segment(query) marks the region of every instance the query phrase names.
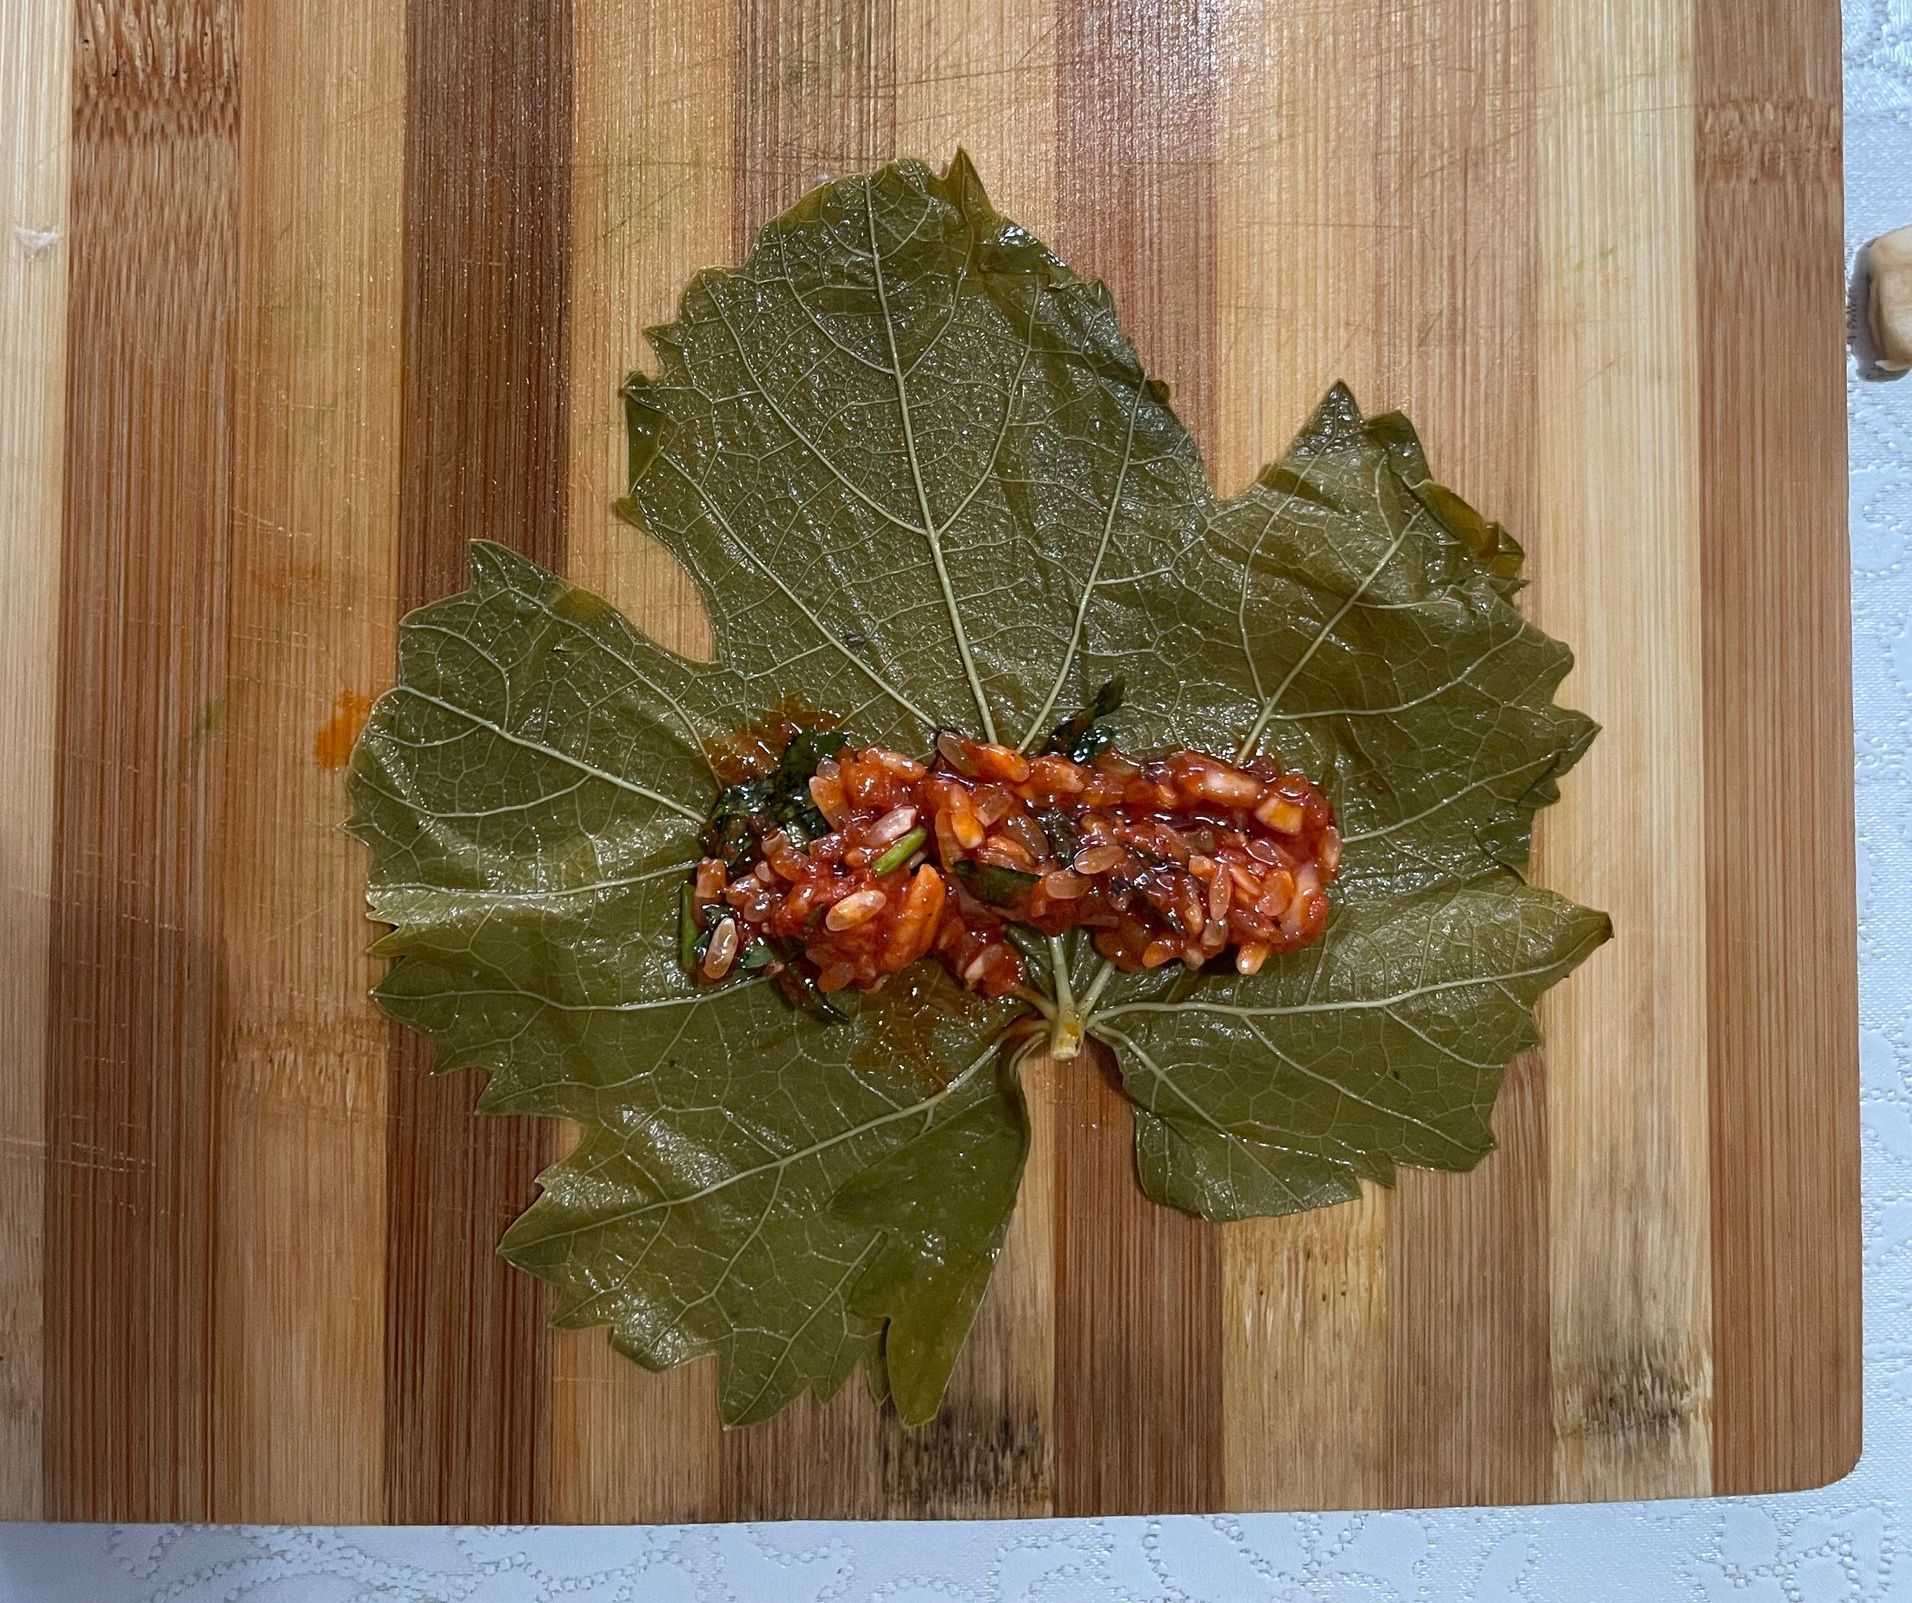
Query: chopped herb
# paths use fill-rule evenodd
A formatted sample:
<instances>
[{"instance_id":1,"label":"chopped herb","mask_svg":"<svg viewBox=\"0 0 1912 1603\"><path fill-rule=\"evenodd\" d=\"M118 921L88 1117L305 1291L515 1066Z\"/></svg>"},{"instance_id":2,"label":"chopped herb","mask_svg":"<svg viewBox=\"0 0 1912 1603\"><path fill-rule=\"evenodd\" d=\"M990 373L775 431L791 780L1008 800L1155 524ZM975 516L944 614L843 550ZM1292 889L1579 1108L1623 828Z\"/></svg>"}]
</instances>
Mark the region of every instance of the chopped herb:
<instances>
[{"instance_id":1,"label":"chopped herb","mask_svg":"<svg viewBox=\"0 0 1912 1603\"><path fill-rule=\"evenodd\" d=\"M841 729L804 732L794 737L782 755L776 775L779 789L788 792L802 789L815 774L821 763L827 758L835 757L854 743Z\"/></svg>"},{"instance_id":2,"label":"chopped herb","mask_svg":"<svg viewBox=\"0 0 1912 1603\"><path fill-rule=\"evenodd\" d=\"M733 876L753 866L760 854L759 842L771 827L781 828L797 847L829 832L830 827L810 797L808 785L822 761L854 745L841 729L802 732L790 741L774 772L727 788L718 798L705 829L708 854L720 858Z\"/></svg>"},{"instance_id":3,"label":"chopped herb","mask_svg":"<svg viewBox=\"0 0 1912 1603\"><path fill-rule=\"evenodd\" d=\"M757 855L759 832L756 821L769 805L772 795L771 780L763 778L730 787L721 794L710 816L706 831L706 847L709 855L720 858L733 874L752 866Z\"/></svg>"},{"instance_id":4,"label":"chopped herb","mask_svg":"<svg viewBox=\"0 0 1912 1603\"><path fill-rule=\"evenodd\" d=\"M920 826L908 832L887 849L872 865L872 871L878 875L889 873L905 864L913 853L921 847L927 838L927 829Z\"/></svg>"},{"instance_id":5,"label":"chopped herb","mask_svg":"<svg viewBox=\"0 0 1912 1603\"><path fill-rule=\"evenodd\" d=\"M1044 749L1047 753L1065 756L1078 763L1090 763L1114 741L1116 732L1103 722L1122 707L1125 695L1125 681L1119 677L1102 684L1087 706L1056 726L1050 735Z\"/></svg>"},{"instance_id":6,"label":"chopped herb","mask_svg":"<svg viewBox=\"0 0 1912 1603\"><path fill-rule=\"evenodd\" d=\"M996 865L963 861L955 864L955 871L973 895L986 904L1012 908L1020 904L1038 882L1040 876Z\"/></svg>"},{"instance_id":7,"label":"chopped herb","mask_svg":"<svg viewBox=\"0 0 1912 1603\"><path fill-rule=\"evenodd\" d=\"M1029 926L1012 922L1003 924L1003 935L1024 957L1032 962L1046 961L1047 955L1044 939Z\"/></svg>"},{"instance_id":8,"label":"chopped herb","mask_svg":"<svg viewBox=\"0 0 1912 1603\"><path fill-rule=\"evenodd\" d=\"M806 846L813 840L829 832L828 824L811 802L781 803L775 814L783 833L792 845L800 849Z\"/></svg>"},{"instance_id":9,"label":"chopped herb","mask_svg":"<svg viewBox=\"0 0 1912 1603\"><path fill-rule=\"evenodd\" d=\"M691 884L687 882L680 888L679 909L679 950L680 962L687 973L694 973L701 956L699 934Z\"/></svg>"},{"instance_id":10,"label":"chopped herb","mask_svg":"<svg viewBox=\"0 0 1912 1603\"><path fill-rule=\"evenodd\" d=\"M1079 847L1079 836L1073 819L1066 813L1058 809L1044 809L1036 812L1035 818L1047 841L1052 855L1065 864L1072 860Z\"/></svg>"},{"instance_id":11,"label":"chopped herb","mask_svg":"<svg viewBox=\"0 0 1912 1603\"><path fill-rule=\"evenodd\" d=\"M771 818L783 826L795 845L801 846L829 832L830 826L810 797L809 784L820 764L854 744L841 729L805 732L796 736L785 750L775 776L775 791L770 807Z\"/></svg>"},{"instance_id":12,"label":"chopped herb","mask_svg":"<svg viewBox=\"0 0 1912 1603\"><path fill-rule=\"evenodd\" d=\"M776 979L786 998L794 1005L827 1023L847 1023L852 1016L834 996L821 990L813 978L796 965L788 965L779 972Z\"/></svg>"}]
</instances>

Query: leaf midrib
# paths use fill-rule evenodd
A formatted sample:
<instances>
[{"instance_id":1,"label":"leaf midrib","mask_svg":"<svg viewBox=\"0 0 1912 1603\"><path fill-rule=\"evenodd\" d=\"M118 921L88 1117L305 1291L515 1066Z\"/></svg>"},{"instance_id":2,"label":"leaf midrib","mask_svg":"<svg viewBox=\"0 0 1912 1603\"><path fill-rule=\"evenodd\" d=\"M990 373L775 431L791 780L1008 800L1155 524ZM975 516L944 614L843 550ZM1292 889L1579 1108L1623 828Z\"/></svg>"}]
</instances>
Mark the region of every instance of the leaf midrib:
<instances>
[{"instance_id":1,"label":"leaf midrib","mask_svg":"<svg viewBox=\"0 0 1912 1603\"><path fill-rule=\"evenodd\" d=\"M922 533L927 540L958 651L988 742L996 742L994 719L979 674L946 563L942 541L919 462L906 380L902 369L876 225L873 179L865 178L863 189L873 272L879 300L909 467L922 521Z\"/></svg>"}]
</instances>

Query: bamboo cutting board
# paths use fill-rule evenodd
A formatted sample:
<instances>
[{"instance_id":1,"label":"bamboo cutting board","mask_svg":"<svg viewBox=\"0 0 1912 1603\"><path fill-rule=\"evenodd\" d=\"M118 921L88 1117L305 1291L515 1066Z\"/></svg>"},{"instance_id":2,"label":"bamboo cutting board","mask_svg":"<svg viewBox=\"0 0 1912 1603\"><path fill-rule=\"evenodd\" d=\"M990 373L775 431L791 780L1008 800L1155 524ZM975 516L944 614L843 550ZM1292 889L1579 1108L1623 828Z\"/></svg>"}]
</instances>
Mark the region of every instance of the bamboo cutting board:
<instances>
[{"instance_id":1,"label":"bamboo cutting board","mask_svg":"<svg viewBox=\"0 0 1912 1603\"><path fill-rule=\"evenodd\" d=\"M367 6L300 0L11 0L0 13L4 515L4 910L0 944L0 1518L490 1521L1094 1513L1609 1498L1802 1488L1843 1474L1860 1445L1858 1150L1842 377L1838 16L1833 0L844 0L424 0ZM398 614L462 585L467 537L502 539L608 594L669 642L695 650L703 629L687 586L609 512L623 457L616 384L697 266L740 259L756 227L816 180L913 151L941 163L961 141L1003 208L1108 282L1227 490L1246 482L1334 378L1420 422L1440 475L1529 543L1532 616L1579 651L1564 697L1606 727L1541 828L1538 878L1613 915L1618 937L1547 999L1544 1048L1516 1063L1496 1112L1501 1150L1468 1177L1415 1174L1353 1206L1278 1222L1206 1227L1141 1201L1115 1096L1079 1065L1035 1073L1036 1148L1008 1246L941 1420L910 1436L861 1392L720 1434L708 1363L655 1377L612 1355L600 1332L550 1333L542 1290L492 1253L566 1135L551 1124L472 1118L475 1076L428 1078L425 1052L370 1009L362 850L343 835L342 762L370 698L392 678Z\"/></svg>"}]
</instances>

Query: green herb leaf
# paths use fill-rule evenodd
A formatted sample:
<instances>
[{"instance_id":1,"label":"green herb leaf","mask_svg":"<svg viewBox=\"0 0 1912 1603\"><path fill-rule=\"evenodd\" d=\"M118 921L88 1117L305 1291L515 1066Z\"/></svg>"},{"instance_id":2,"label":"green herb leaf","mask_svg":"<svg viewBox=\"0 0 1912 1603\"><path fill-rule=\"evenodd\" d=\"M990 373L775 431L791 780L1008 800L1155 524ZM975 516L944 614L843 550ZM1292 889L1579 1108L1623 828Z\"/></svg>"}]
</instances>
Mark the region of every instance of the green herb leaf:
<instances>
[{"instance_id":1,"label":"green herb leaf","mask_svg":"<svg viewBox=\"0 0 1912 1603\"><path fill-rule=\"evenodd\" d=\"M1533 818L1594 734L1552 698L1571 658L1515 611L1519 546L1430 477L1419 441L1398 416L1368 420L1337 386L1283 457L1237 498L1214 497L1193 444L1120 330L1109 296L995 211L961 155L941 178L912 161L823 187L768 227L740 270L700 274L655 345L659 371L626 384L632 479L623 507L691 571L711 613L717 661L693 664L660 649L599 600L493 545L474 546L472 589L415 613L401 629L400 685L377 706L352 764L353 827L373 848L370 901L394 965L377 993L389 1012L433 1037L441 1066L490 1070L481 1108L570 1117L586 1132L504 1243L511 1260L556 1283L563 1322L609 1324L618 1346L652 1367L718 1353L724 1418L756 1419L805 1391L829 1396L859 1361L911 1422L931 1415L998 1250L1028 1142L1015 1059L1033 1036L1014 1006L983 1005L925 964L920 985L841 1002L788 968L701 990L685 972L679 888L702 850L754 852L750 819L767 808L809 830L807 788L779 777L723 796L703 754L795 693L870 740L921 753L941 726L1034 748L1052 734L1096 740L1125 682L1124 743L1272 757L1310 772L1337 806L1346 846L1327 938L1248 977L1168 970L1112 975L1082 939L1067 943L1070 987L1134 1099L1140 1180L1163 1203L1222 1219L1343 1201L1404 1163L1462 1169L1484 1153L1501 1068L1533 1038L1532 1001L1607 935L1605 921L1523 882ZM806 782L834 730L786 754ZM1071 718L1072 690L1112 686Z\"/></svg>"},{"instance_id":2,"label":"green herb leaf","mask_svg":"<svg viewBox=\"0 0 1912 1603\"><path fill-rule=\"evenodd\" d=\"M751 867L758 856L759 820L767 814L775 794L771 779L763 778L730 787L722 792L712 810L706 829L705 847L708 853L722 859L733 876Z\"/></svg>"},{"instance_id":3,"label":"green herb leaf","mask_svg":"<svg viewBox=\"0 0 1912 1603\"><path fill-rule=\"evenodd\" d=\"M1038 875L997 865L964 860L955 865L955 874L977 899L999 909L1012 910L1020 906L1038 881Z\"/></svg>"},{"instance_id":4,"label":"green herb leaf","mask_svg":"<svg viewBox=\"0 0 1912 1603\"><path fill-rule=\"evenodd\" d=\"M1058 810L1046 809L1037 812L1035 816L1052 853L1060 862L1067 863L1073 858L1079 847L1078 831L1071 816Z\"/></svg>"},{"instance_id":5,"label":"green herb leaf","mask_svg":"<svg viewBox=\"0 0 1912 1603\"><path fill-rule=\"evenodd\" d=\"M816 731L803 731L794 736L780 758L777 776L779 790L788 795L800 794L805 788L823 761L836 756L854 744L841 728Z\"/></svg>"},{"instance_id":6,"label":"green herb leaf","mask_svg":"<svg viewBox=\"0 0 1912 1603\"><path fill-rule=\"evenodd\" d=\"M927 839L927 829L920 826L911 830L900 838L878 857L872 865L873 872L880 875L889 873L904 865Z\"/></svg>"},{"instance_id":7,"label":"green herb leaf","mask_svg":"<svg viewBox=\"0 0 1912 1603\"><path fill-rule=\"evenodd\" d=\"M823 992L814 979L799 967L793 964L784 969L777 979L790 1003L825 1024L849 1023L853 1015L840 997Z\"/></svg>"},{"instance_id":8,"label":"green herb leaf","mask_svg":"<svg viewBox=\"0 0 1912 1603\"><path fill-rule=\"evenodd\" d=\"M680 888L679 909L679 955L681 965L687 974L694 971L703 954L704 939L698 925L691 883L686 879Z\"/></svg>"},{"instance_id":9,"label":"green herb leaf","mask_svg":"<svg viewBox=\"0 0 1912 1603\"><path fill-rule=\"evenodd\" d=\"M713 806L706 830L706 850L722 859L733 875L752 866L760 855L761 838L768 829L779 828L799 846L828 832L829 825L810 797L809 784L822 761L852 746L853 742L840 728L798 733L782 753L774 772L726 788Z\"/></svg>"},{"instance_id":10,"label":"green herb leaf","mask_svg":"<svg viewBox=\"0 0 1912 1603\"><path fill-rule=\"evenodd\" d=\"M1125 681L1119 677L1104 683L1096 692L1089 705L1058 725L1051 733L1044 747L1045 751L1065 756L1078 763L1088 763L1114 742L1116 732L1103 721L1122 707L1125 697Z\"/></svg>"}]
</instances>

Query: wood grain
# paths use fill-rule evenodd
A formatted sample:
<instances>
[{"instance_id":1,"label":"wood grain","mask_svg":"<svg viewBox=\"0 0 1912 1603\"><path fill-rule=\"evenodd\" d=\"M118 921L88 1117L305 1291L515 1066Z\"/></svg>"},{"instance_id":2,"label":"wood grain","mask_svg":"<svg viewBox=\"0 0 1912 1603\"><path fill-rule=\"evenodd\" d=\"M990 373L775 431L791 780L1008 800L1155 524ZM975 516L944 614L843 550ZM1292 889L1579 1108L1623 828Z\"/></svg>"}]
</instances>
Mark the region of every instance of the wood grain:
<instances>
[{"instance_id":1,"label":"wood grain","mask_svg":"<svg viewBox=\"0 0 1912 1603\"><path fill-rule=\"evenodd\" d=\"M913 1433L888 1424L884 1432L882 1485L887 1507L913 1518L982 1518L1047 1517L1056 1511L1057 1276L1055 1267L1060 1081L1079 1067L1045 1059L1025 1064L1024 1080L1033 1133L1015 1213L970 1336L952 1374L943 1409L931 1424Z\"/></svg>"},{"instance_id":2,"label":"wood grain","mask_svg":"<svg viewBox=\"0 0 1912 1603\"><path fill-rule=\"evenodd\" d=\"M738 0L731 22L732 162L735 229L733 255L746 251L759 229L825 176L866 169L892 155L896 122L895 7L884 0ZM840 1508L844 1517L875 1517L884 1511L885 1439L894 1426L873 1404L861 1377L854 1377L828 1405L806 1400L753 1430L725 1432L720 1449L722 1504L732 1518L817 1517Z\"/></svg>"},{"instance_id":3,"label":"wood grain","mask_svg":"<svg viewBox=\"0 0 1912 1603\"><path fill-rule=\"evenodd\" d=\"M893 1506L927 1518L1045 1516L1055 1512L1056 1276L1056 1148L1061 1100L1079 1067L1043 1059L1026 1065L1023 1081L1032 1123L1031 1148L1011 1225L969 1341L952 1375L945 1414L924 1432L887 1431L885 1488ZM950 152L962 144L989 176L991 198L1007 213L1045 232L1055 214L1056 75L1054 14L1048 4L1002 3L966 8L923 6L897 34L896 154Z\"/></svg>"},{"instance_id":4,"label":"wood grain","mask_svg":"<svg viewBox=\"0 0 1912 1603\"><path fill-rule=\"evenodd\" d=\"M226 691L232 321L237 287L238 10L215 0L169 6L156 1L82 13L74 38L61 645L46 1082L46 1506L50 1515L120 1520L211 1514L208 1436L215 1177L214 1070L222 1029L223 774L203 738Z\"/></svg>"},{"instance_id":5,"label":"wood grain","mask_svg":"<svg viewBox=\"0 0 1912 1603\"><path fill-rule=\"evenodd\" d=\"M700 268L731 255L734 207L732 164L721 157L730 135L731 42L725 12L697 0L635 8L614 0L575 0L572 30L575 71L571 184L568 572L634 617L646 618L664 644L692 656L709 656L709 630L689 577L662 548L614 516L611 505L627 488L628 449L617 388L632 369L651 365L643 330L671 319L681 287ZM553 1334L549 1518L589 1523L629 1518L631 1485L654 1487L655 1519L708 1519L719 1512L716 1365L705 1361L654 1377L617 1353L602 1328ZM667 94L645 92L652 79L674 86Z\"/></svg>"},{"instance_id":6,"label":"wood grain","mask_svg":"<svg viewBox=\"0 0 1912 1603\"><path fill-rule=\"evenodd\" d=\"M1055 1397L1058 1514L1178 1511L1216 1507L1223 1490L1221 1367L1213 1361L1222 1321L1220 1233L1146 1200L1134 1183L1133 1130L1101 1049L1063 1082L1056 1139L1057 1388ZM1195 381L1215 368L1218 8L1207 3L1165 9L1139 0L1096 6L1065 6L1056 14L1057 163L1077 188L1078 202L1059 217L1051 242L1063 257L1086 263L1109 284L1140 355L1178 397L1178 412L1204 448L1214 441L1218 392ZM1151 248L1172 238L1174 253Z\"/></svg>"},{"instance_id":7,"label":"wood grain","mask_svg":"<svg viewBox=\"0 0 1912 1603\"><path fill-rule=\"evenodd\" d=\"M1381 262L1374 219L1380 178L1373 81L1340 69L1340 63L1372 54L1385 19L1379 6L1349 4L1240 13L1222 40L1217 313L1221 330L1215 388L1221 410L1209 470L1218 487L1230 490L1248 484L1337 378L1361 385L1374 343L1373 308ZM1288 1219L1246 1222L1223 1229L1225 1473L1231 1501L1246 1506L1362 1507L1383 1497L1387 1414L1386 1228L1392 1194L1374 1187L1356 1204ZM1291 1444L1285 1452L1269 1453L1270 1440Z\"/></svg>"},{"instance_id":8,"label":"wood grain","mask_svg":"<svg viewBox=\"0 0 1912 1603\"><path fill-rule=\"evenodd\" d=\"M42 1510L43 1317L44 1081L47 1052L51 868L54 825L54 733L57 714L62 448L65 364L71 8L62 0L34 0L0 10L0 81L11 86L0 137L0 218L17 219L14 246L0 258L0 500L8 509L8 536L0 545L0 628L9 644L9 667L0 701L0 747L9 765L0 817L0 1112L0 1506L19 1519L37 1518Z\"/></svg>"},{"instance_id":9,"label":"wood grain","mask_svg":"<svg viewBox=\"0 0 1912 1603\"><path fill-rule=\"evenodd\" d=\"M1357 389L1374 407L1397 406L1440 432L1428 444L1442 478L1526 537L1537 524L1537 465L1532 420L1542 405L1535 344L1535 219L1542 154L1534 137L1538 81L1535 9L1519 0L1473 0L1465 4L1384 13L1378 33L1377 216L1372 388ZM1495 1111L1496 1156L1466 1179L1406 1170L1387 1212L1388 1390L1385 1501L1396 1504L1532 1501L1550 1490L1552 1444L1547 1422L1547 1183L1549 1148L1542 1064L1530 1055L1509 1066ZM1536 591L1550 580L1544 546L1529 569Z\"/></svg>"},{"instance_id":10,"label":"wood grain","mask_svg":"<svg viewBox=\"0 0 1912 1603\"><path fill-rule=\"evenodd\" d=\"M277 4L250 9L241 66L239 220L246 241L236 333L228 683L203 733L203 750L224 769L225 852L246 871L226 877L222 912L224 1005L217 1071L217 1139L250 1161L219 1164L214 1217L250 1225L214 1233L213 1506L245 1501L272 1519L317 1505L376 1509L382 1480L388 1031L366 993L377 972L360 933L313 912L363 894L364 855L340 829L347 743L386 676L395 646L405 58L402 11Z\"/></svg>"},{"instance_id":11,"label":"wood grain","mask_svg":"<svg viewBox=\"0 0 1912 1603\"><path fill-rule=\"evenodd\" d=\"M562 568L568 507L568 289L572 60L568 4L505 0L450 6L414 0L407 10L406 266L397 563L399 605L407 609L465 584L467 541L482 534ZM390 1257L387 1271L385 1517L421 1521L450 1506L493 1521L531 1521L545 1510L549 1403L548 1300L536 1283L509 1270L494 1250L505 1225L532 1200L534 1177L554 1153L554 1131L545 1121L472 1118L475 1076L431 1078L426 1044L393 1026L387 1162ZM474 1410L474 1395L495 1399L497 1406Z\"/></svg>"},{"instance_id":12,"label":"wood grain","mask_svg":"<svg viewBox=\"0 0 1912 1603\"><path fill-rule=\"evenodd\" d=\"M1702 854L1672 853L1649 884L1614 816L1630 816L1657 840L1703 839L1706 828L1689 756L1702 747L1700 621L1704 606L1694 461L1697 450L1694 369L1700 333L1694 296L1690 11L1680 6L1609 0L1544 8L1541 39L1549 77L1574 73L1580 93L1549 103L1544 134L1558 179L1544 191L1540 242L1543 370L1560 376L1538 435L1546 529L1562 535L1549 550L1533 604L1542 624L1575 631L1578 660L1567 693L1606 727L1573 783L1581 805L1546 821L1537 856L1544 879L1611 910L1618 938L1544 1006L1553 1166L1550 1200L1556 1495L1571 1498L1614 1496L1624 1486L1663 1496L1704 1493L1710 1485L1708 1182L1704 960L1710 935ZM1588 636L1579 626L1591 614L1612 625Z\"/></svg>"},{"instance_id":13,"label":"wood grain","mask_svg":"<svg viewBox=\"0 0 1912 1603\"><path fill-rule=\"evenodd\" d=\"M731 151L736 199L733 257L741 258L762 226L820 181L888 159L894 153L897 109L896 3L884 0L734 0Z\"/></svg>"},{"instance_id":14,"label":"wood grain","mask_svg":"<svg viewBox=\"0 0 1912 1603\"><path fill-rule=\"evenodd\" d=\"M1708 1080L1712 1175L1714 1490L1741 1494L1785 1480L1819 1485L1847 1474L1860 1453L1860 1279L1854 1236L1859 1194L1852 751L1843 389L1842 249L1839 25L1834 9L1763 0L1700 8L1694 41L1699 485L1705 750ZM1810 820L1812 863L1786 889L1786 918L1769 913L1770 841ZM1738 339L1710 337L1730 320Z\"/></svg>"},{"instance_id":15,"label":"wood grain","mask_svg":"<svg viewBox=\"0 0 1912 1603\"><path fill-rule=\"evenodd\" d=\"M1041 184L1053 169L1038 159L1051 137L1054 104L1041 11L1028 6L983 12L976 18L923 15L906 33L891 4L836 6L785 0L743 0L731 13L731 166L738 253L762 224L825 175L866 168L915 149L925 124L951 145L987 111L984 144L1021 153L1020 170ZM820 1515L837 1511L971 1517L1043 1514L1053 1509L1051 1442L1053 1274L1050 1265L1050 1141L1038 1071L1032 1078L1038 1125L1026 1195L968 1346L951 1381L944 1416L923 1432L905 1432L854 1383L827 1406L800 1405L760 1429L726 1435L721 1443L722 1505L728 1514ZM807 1466L793 1489L790 1465ZM645 260L630 270L655 271Z\"/></svg>"},{"instance_id":16,"label":"wood grain","mask_svg":"<svg viewBox=\"0 0 1912 1603\"><path fill-rule=\"evenodd\" d=\"M1168 6L1157 0L767 0L406 5L25 0L0 12L6 216L59 234L0 242L0 442L9 510L0 727L7 891L0 1069L0 1517L442 1520L1034 1515L1613 1497L1802 1487L1840 1474L1858 1450L1857 1118L1841 403L1837 10L1826 0L1364 0ZM1300 1219L1210 1228L1145 1204L1134 1184L1127 1109L1091 1061L1029 1068L1035 1139L1017 1218L940 1420L908 1434L855 1383L762 1426L720 1432L710 1363L650 1376L592 1331L549 1331L543 1292L495 1258L496 1239L567 1132L471 1114L477 1076L428 1077L428 1052L370 1012L360 851L339 833L341 763L368 697L389 680L399 612L462 585L468 537L499 538L595 587L671 646L707 652L709 631L685 574L609 511L626 466L616 386L697 267L736 260L759 225L824 175L967 145L997 201L1111 289L1227 489L1277 452L1333 378L1421 422L1436 469L1528 544L1530 613L1579 652L1566 694L1607 726L1539 833L1538 878L1614 913L1619 935L1543 1007L1544 1043L1509 1072L1489 1161ZM1772 884L1770 841L1784 836L1798 883Z\"/></svg>"}]
</instances>

